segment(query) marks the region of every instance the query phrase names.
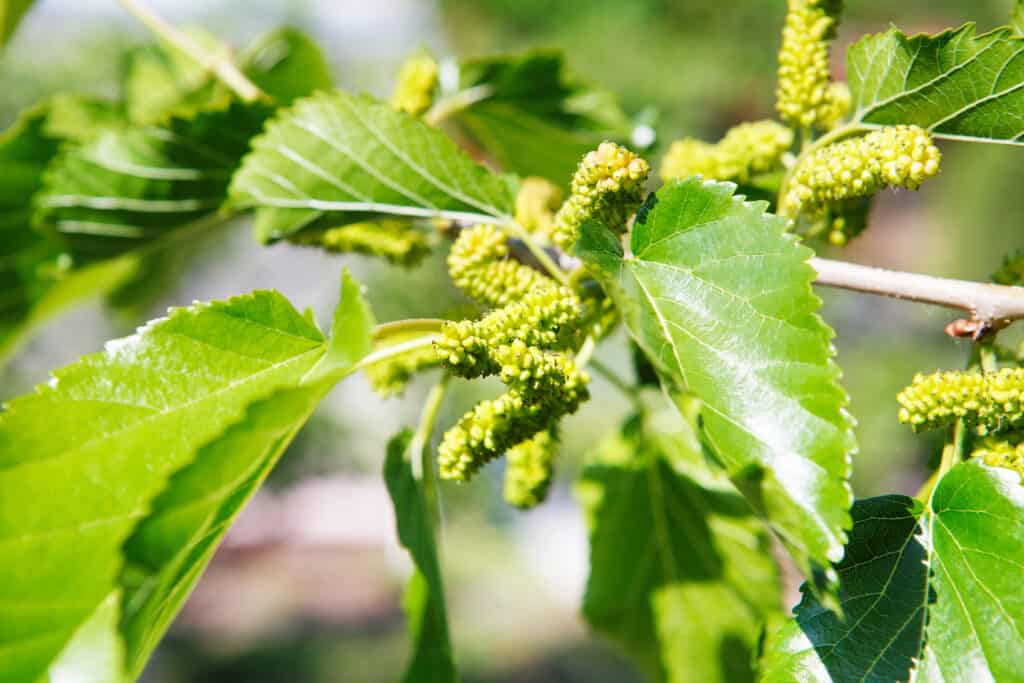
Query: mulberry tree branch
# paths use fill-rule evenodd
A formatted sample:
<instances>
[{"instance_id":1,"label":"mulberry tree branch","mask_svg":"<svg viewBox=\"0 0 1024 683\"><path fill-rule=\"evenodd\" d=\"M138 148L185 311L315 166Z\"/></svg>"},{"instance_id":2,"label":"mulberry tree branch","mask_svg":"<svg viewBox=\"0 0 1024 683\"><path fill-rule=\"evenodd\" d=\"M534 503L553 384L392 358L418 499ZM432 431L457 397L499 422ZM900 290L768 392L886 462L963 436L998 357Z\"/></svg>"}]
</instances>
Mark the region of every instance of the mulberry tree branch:
<instances>
[{"instance_id":1,"label":"mulberry tree branch","mask_svg":"<svg viewBox=\"0 0 1024 683\"><path fill-rule=\"evenodd\" d=\"M967 312L982 328L979 332L1001 328L1013 321L1024 318L1024 288L952 279L885 269L813 257L808 263L818 272L816 284L935 305Z\"/></svg>"}]
</instances>

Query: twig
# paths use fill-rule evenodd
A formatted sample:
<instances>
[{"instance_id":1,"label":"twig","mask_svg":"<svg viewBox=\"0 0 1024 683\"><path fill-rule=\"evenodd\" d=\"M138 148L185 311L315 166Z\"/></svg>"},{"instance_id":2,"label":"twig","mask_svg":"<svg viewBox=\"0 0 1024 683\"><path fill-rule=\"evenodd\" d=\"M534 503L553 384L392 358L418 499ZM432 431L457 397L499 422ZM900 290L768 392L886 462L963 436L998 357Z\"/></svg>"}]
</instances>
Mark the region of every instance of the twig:
<instances>
[{"instance_id":1,"label":"twig","mask_svg":"<svg viewBox=\"0 0 1024 683\"><path fill-rule=\"evenodd\" d=\"M493 86L486 84L482 84L458 92L439 100L423 115L423 119L428 125L437 126L450 116L491 96L494 92Z\"/></svg>"},{"instance_id":2,"label":"twig","mask_svg":"<svg viewBox=\"0 0 1024 683\"><path fill-rule=\"evenodd\" d=\"M265 97L263 91L244 75L231 60L210 53L189 35L172 25L139 0L119 0L125 9L156 34L186 54L219 79L236 93L244 102L252 102Z\"/></svg>"},{"instance_id":3,"label":"twig","mask_svg":"<svg viewBox=\"0 0 1024 683\"><path fill-rule=\"evenodd\" d=\"M986 330L996 330L1024 317L1024 288L944 278L920 274L890 270L813 257L808 263L819 273L816 284L930 304L966 311Z\"/></svg>"}]
</instances>

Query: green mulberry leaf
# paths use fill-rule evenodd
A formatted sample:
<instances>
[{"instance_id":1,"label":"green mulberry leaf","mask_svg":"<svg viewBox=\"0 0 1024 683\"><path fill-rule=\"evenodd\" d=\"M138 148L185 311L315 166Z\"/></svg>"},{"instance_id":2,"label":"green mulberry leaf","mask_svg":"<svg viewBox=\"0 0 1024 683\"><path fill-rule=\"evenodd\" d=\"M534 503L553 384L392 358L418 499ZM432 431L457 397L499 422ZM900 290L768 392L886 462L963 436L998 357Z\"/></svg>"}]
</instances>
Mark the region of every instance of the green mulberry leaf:
<instances>
[{"instance_id":1,"label":"green mulberry leaf","mask_svg":"<svg viewBox=\"0 0 1024 683\"><path fill-rule=\"evenodd\" d=\"M583 608L584 616L595 629L624 647L657 681L702 683L752 681L751 656L764 618L779 611L779 583L764 527L720 472L711 471L704 462L695 432L672 410L668 415L650 415L628 422L623 431L608 438L586 465L577 490L590 526L590 573Z\"/></svg>"},{"instance_id":2,"label":"green mulberry leaf","mask_svg":"<svg viewBox=\"0 0 1024 683\"><path fill-rule=\"evenodd\" d=\"M257 208L257 237L262 241L281 239L313 223L326 212L431 217L460 217L486 221L488 217L506 217L513 209L508 183L467 157L444 133L369 97L337 92L322 93L300 100L269 122L265 133L256 139L232 182L230 193L233 206Z\"/></svg>"},{"instance_id":3,"label":"green mulberry leaf","mask_svg":"<svg viewBox=\"0 0 1024 683\"><path fill-rule=\"evenodd\" d=\"M202 226L201 220L215 215L223 203L230 177L249 145L249 138L258 131L269 112L265 106L234 103L184 118L174 118L164 125L107 130L83 145L67 149L50 164L42 188L35 198L37 222L60 238L78 263L110 258L153 243L186 226Z\"/></svg>"},{"instance_id":4,"label":"green mulberry leaf","mask_svg":"<svg viewBox=\"0 0 1024 683\"><path fill-rule=\"evenodd\" d=\"M907 36L895 28L879 34L867 36L850 47L847 57L847 72L852 98L852 121L879 125L916 124L937 137L1024 145L1024 40L1010 28L1000 28L978 36L974 23L934 35Z\"/></svg>"},{"instance_id":5,"label":"green mulberry leaf","mask_svg":"<svg viewBox=\"0 0 1024 683\"><path fill-rule=\"evenodd\" d=\"M472 88L488 94L454 113L452 119L463 126L508 171L524 176L542 176L562 187L567 184L582 157L605 140L627 141L632 127L629 120L610 95L568 77L563 54L553 51L537 51L518 55L471 60L460 65L460 89L467 91Z\"/></svg>"},{"instance_id":6,"label":"green mulberry leaf","mask_svg":"<svg viewBox=\"0 0 1024 683\"><path fill-rule=\"evenodd\" d=\"M596 223L585 224L578 253L615 301L632 336L666 380L683 386L701 399L704 435L732 480L769 523L807 577L818 568L831 580L830 564L841 560L852 495L848 486L849 455L856 449L850 419L845 411L846 395L838 384L839 371L832 362L831 331L817 315L820 302L810 288L815 274L806 262L812 253L787 234L785 220L765 213L765 203L747 203L733 196L734 185L690 180L665 186L649 199L636 218L628 257L612 233Z\"/></svg>"},{"instance_id":7,"label":"green mulberry leaf","mask_svg":"<svg viewBox=\"0 0 1024 683\"><path fill-rule=\"evenodd\" d=\"M839 598L846 618L840 620L808 594L796 608L796 617L770 636L765 649L762 679L770 683L789 681L876 681L911 680L927 682L1020 680L1020 663L1024 658L1024 600L1019 589L1024 577L1024 491L1017 473L972 462L958 464L940 479L927 506L898 495L860 501L853 507L854 526L844 561L837 567L843 583Z\"/></svg>"},{"instance_id":8,"label":"green mulberry leaf","mask_svg":"<svg viewBox=\"0 0 1024 683\"><path fill-rule=\"evenodd\" d=\"M0 0L0 47L4 46L16 30L18 24L24 15L31 7L34 3L34 0Z\"/></svg>"},{"instance_id":9,"label":"green mulberry leaf","mask_svg":"<svg viewBox=\"0 0 1024 683\"><path fill-rule=\"evenodd\" d=\"M403 603L409 622L408 630L412 644L412 656L403 679L407 683L426 681L441 683L452 683L458 680L450 639L442 579L431 512L426 503L422 480L417 480L413 473L411 458L419 455L408 451L413 437L407 429L389 441L384 467L384 478L394 507L399 540L413 558L415 570L408 583Z\"/></svg>"},{"instance_id":10,"label":"green mulberry leaf","mask_svg":"<svg viewBox=\"0 0 1024 683\"><path fill-rule=\"evenodd\" d=\"M368 350L370 334L365 316L334 324L350 338L329 341L279 294L263 291L225 301L174 309L167 318L152 322L130 338L110 342L105 350L54 373L53 379L34 393L11 401L0 416L0 593L0 670L12 680L34 681L51 667L71 640L117 590L125 590L121 624L129 669L137 674L153 645L177 610L225 529L319 399L350 361L335 352L330 381L309 381L309 373L336 346ZM360 311L348 299L358 296L358 287L346 277L340 311ZM54 429L54 415L59 415L60 429Z\"/></svg>"},{"instance_id":11,"label":"green mulberry leaf","mask_svg":"<svg viewBox=\"0 0 1024 683\"><path fill-rule=\"evenodd\" d=\"M1024 0L1017 0L1012 13L1010 24L1017 36L1024 36Z\"/></svg>"}]
</instances>

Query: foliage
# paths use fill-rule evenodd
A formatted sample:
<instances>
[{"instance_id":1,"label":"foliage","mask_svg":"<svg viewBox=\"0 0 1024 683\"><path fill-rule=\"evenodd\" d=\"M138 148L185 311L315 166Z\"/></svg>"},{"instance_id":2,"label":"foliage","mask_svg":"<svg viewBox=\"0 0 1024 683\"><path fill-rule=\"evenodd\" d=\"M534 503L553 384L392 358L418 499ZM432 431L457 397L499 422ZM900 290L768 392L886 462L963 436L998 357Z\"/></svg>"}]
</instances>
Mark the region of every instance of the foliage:
<instances>
[{"instance_id":1,"label":"foliage","mask_svg":"<svg viewBox=\"0 0 1024 683\"><path fill-rule=\"evenodd\" d=\"M0 670L5 681L136 680L229 527L332 386L362 368L382 394L399 394L421 371L442 367L416 430L399 433L387 446L383 469L400 541L414 562L405 601L412 650L405 681L457 681L459 675L444 596L436 476L465 482L490 462L505 457L505 500L523 510L542 503L552 483L560 423L590 398L590 371L606 374L635 413L589 456L576 487L590 531L590 573L581 612L594 630L623 647L655 681L1015 680L1020 677L1024 503L1019 354L995 346L994 334L1024 315L1016 257L998 272L1004 288L900 274L929 290L910 297L968 310L973 318L950 326L975 336L969 369L919 376L900 396L903 423L949 429L938 468L915 498L891 495L854 502L848 479L856 443L831 339L811 283L830 284L814 254L823 237L839 246L868 228L872 199L886 187L916 188L939 171L938 139L1018 145L1024 135L1024 76L1020 3L1009 26L978 35L973 25L910 38L895 28L857 41L847 52L849 85L833 80L827 62L843 2L790 0L779 55L777 109L784 123L764 120L732 126L717 144L687 136L668 147L659 190L648 191L649 162L626 143L647 141L608 92L578 80L552 50L449 63L421 50L403 64L391 103L333 89L328 65L316 44L294 28L271 31L236 53L212 34L176 31L144 14L163 40L128 53L117 100L58 94L26 110L0 142L0 352L9 352L43 317L81 298L105 292L121 303L141 297L189 242L235 215L251 213L258 243L285 240L333 254L360 253L411 269L446 247L449 279L476 305L463 320L408 319L376 325L359 287L345 272L329 337L281 295L269 290L179 309L61 370L33 393L10 401L0 418ZM449 380L490 377L505 385L432 439ZM621 322L638 363L635 386L592 359ZM781 615L780 563L792 562L806 583L792 619ZM0 39L5 40L28 3L0 4ZM875 283L861 290L902 296ZM771 533L785 551L771 553Z\"/></svg>"}]
</instances>

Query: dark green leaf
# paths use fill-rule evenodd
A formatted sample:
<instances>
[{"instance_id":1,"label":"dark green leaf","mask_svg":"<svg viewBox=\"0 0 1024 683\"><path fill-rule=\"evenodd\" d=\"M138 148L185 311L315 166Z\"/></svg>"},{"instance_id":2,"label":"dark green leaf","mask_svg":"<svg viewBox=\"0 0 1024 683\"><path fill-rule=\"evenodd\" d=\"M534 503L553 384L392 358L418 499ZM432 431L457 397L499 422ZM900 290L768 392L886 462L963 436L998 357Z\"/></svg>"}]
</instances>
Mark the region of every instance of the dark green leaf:
<instances>
[{"instance_id":1,"label":"dark green leaf","mask_svg":"<svg viewBox=\"0 0 1024 683\"><path fill-rule=\"evenodd\" d=\"M690 180L665 186L642 207L633 227L630 256L626 257L616 236L596 223L585 224L578 252L615 301L633 337L665 378L684 386L701 399L704 434L729 475L758 512L767 519L806 576L841 559L846 529L850 525L849 455L855 448L850 419L845 410L846 396L837 383L839 372L831 359L831 331L816 314L820 302L810 288L816 273L805 263L812 253L786 233L786 221L764 212L764 203L747 203L732 195L734 185Z\"/></svg>"},{"instance_id":2,"label":"dark green leaf","mask_svg":"<svg viewBox=\"0 0 1024 683\"><path fill-rule=\"evenodd\" d=\"M67 149L54 160L47 172L43 189L36 195L37 220L61 239L78 263L113 257L153 243L186 226L206 228L205 222L221 208L232 172L248 148L249 138L260 128L269 110L262 106L232 103L222 108L204 111L190 118L175 118L160 126L108 129L88 143Z\"/></svg>"},{"instance_id":3,"label":"dark green leaf","mask_svg":"<svg viewBox=\"0 0 1024 683\"><path fill-rule=\"evenodd\" d=\"M0 47L4 46L13 34L19 22L23 16L30 8L34 4L34 0L0 0Z\"/></svg>"},{"instance_id":4,"label":"dark green leaf","mask_svg":"<svg viewBox=\"0 0 1024 683\"><path fill-rule=\"evenodd\" d=\"M567 184L582 156L606 139L627 140L631 130L630 122L611 96L567 77L563 56L560 52L540 51L514 56L490 58L466 62L461 68L460 89L477 88L488 95L455 113L454 119L465 126L474 138L510 172L545 177L559 185Z\"/></svg>"},{"instance_id":5,"label":"dark green leaf","mask_svg":"<svg viewBox=\"0 0 1024 683\"><path fill-rule=\"evenodd\" d=\"M847 71L853 102L853 121L871 124L916 124L938 137L1024 145L1024 41L1009 28L1000 28L979 36L973 23L960 28L948 30L933 36L923 35L907 36L895 28L860 40L849 49Z\"/></svg>"},{"instance_id":6,"label":"dark green leaf","mask_svg":"<svg viewBox=\"0 0 1024 683\"><path fill-rule=\"evenodd\" d=\"M330 68L319 46L306 34L292 27L283 27L259 36L239 57L247 76L279 105L289 105L294 100L317 92L333 89L333 80Z\"/></svg>"},{"instance_id":7,"label":"dark green leaf","mask_svg":"<svg viewBox=\"0 0 1024 683\"><path fill-rule=\"evenodd\" d=\"M795 611L796 617L770 639L761 677L763 681L907 681L923 646L926 609L929 598L927 552L919 524L920 506L905 496L884 496L855 502L851 512L854 521L846 554L837 569L841 582L839 597L844 613L841 618L806 593Z\"/></svg>"},{"instance_id":8,"label":"dark green leaf","mask_svg":"<svg viewBox=\"0 0 1024 683\"><path fill-rule=\"evenodd\" d=\"M261 240L280 239L314 222L325 212L346 212L431 217L437 216L462 217L480 221L509 214L512 200L507 183L473 161L443 133L372 98L339 92L304 98L270 122L264 134L257 138L232 182L230 194L234 205L274 211L257 218Z\"/></svg>"},{"instance_id":9,"label":"dark green leaf","mask_svg":"<svg viewBox=\"0 0 1024 683\"><path fill-rule=\"evenodd\" d=\"M843 584L840 597L846 621L841 621L806 594L796 611L796 617L770 638L765 655L764 681L875 681L912 680L934 683L1020 680L1020 662L1024 660L1024 602L1020 590L1024 577L1024 492L1018 473L970 462L955 466L937 483L927 508L898 495L857 502L853 511L855 522L844 561L838 567Z\"/></svg>"},{"instance_id":10,"label":"dark green leaf","mask_svg":"<svg viewBox=\"0 0 1024 683\"><path fill-rule=\"evenodd\" d=\"M415 568L407 587L404 604L409 623L409 631L413 653L403 679L407 683L426 681L441 683L458 681L449 633L442 580L433 528L432 514L426 503L423 482L413 475L411 458L419 455L409 451L412 434L407 430L392 438L388 445L384 469L384 478L394 507L399 540L412 556Z\"/></svg>"},{"instance_id":11,"label":"dark green leaf","mask_svg":"<svg viewBox=\"0 0 1024 683\"><path fill-rule=\"evenodd\" d=\"M203 543L212 543L242 502L298 424L283 426L266 413L276 410L291 416L305 415L310 403L278 395L296 389L329 348L321 333L276 292L259 292L247 296L180 309L140 330L135 336L107 344L107 349L59 371L34 394L15 399L0 416L0 500L5 501L0 530L0 669L12 680L36 680L52 664L75 633L117 589L124 564L122 545L128 542L130 594L125 597L125 615L146 614L139 628L128 618L129 644L145 652L180 602L205 559ZM270 399L272 407L255 406L249 420L240 425L252 403ZM179 542L199 554L184 562ZM150 613L146 600L158 596L160 606ZM325 390L326 385L306 385L307 390ZM197 452L211 457L198 462Z\"/></svg>"},{"instance_id":12,"label":"dark green leaf","mask_svg":"<svg viewBox=\"0 0 1024 683\"><path fill-rule=\"evenodd\" d=\"M694 431L672 410L668 424L664 418L645 418L646 425L635 419L622 432L607 440L587 464L578 490L588 518L591 538L590 575L582 611L594 628L624 646L656 680L678 682L752 681L751 656L764 618L779 609L779 584L764 528L727 481L704 465Z\"/></svg>"}]
</instances>

